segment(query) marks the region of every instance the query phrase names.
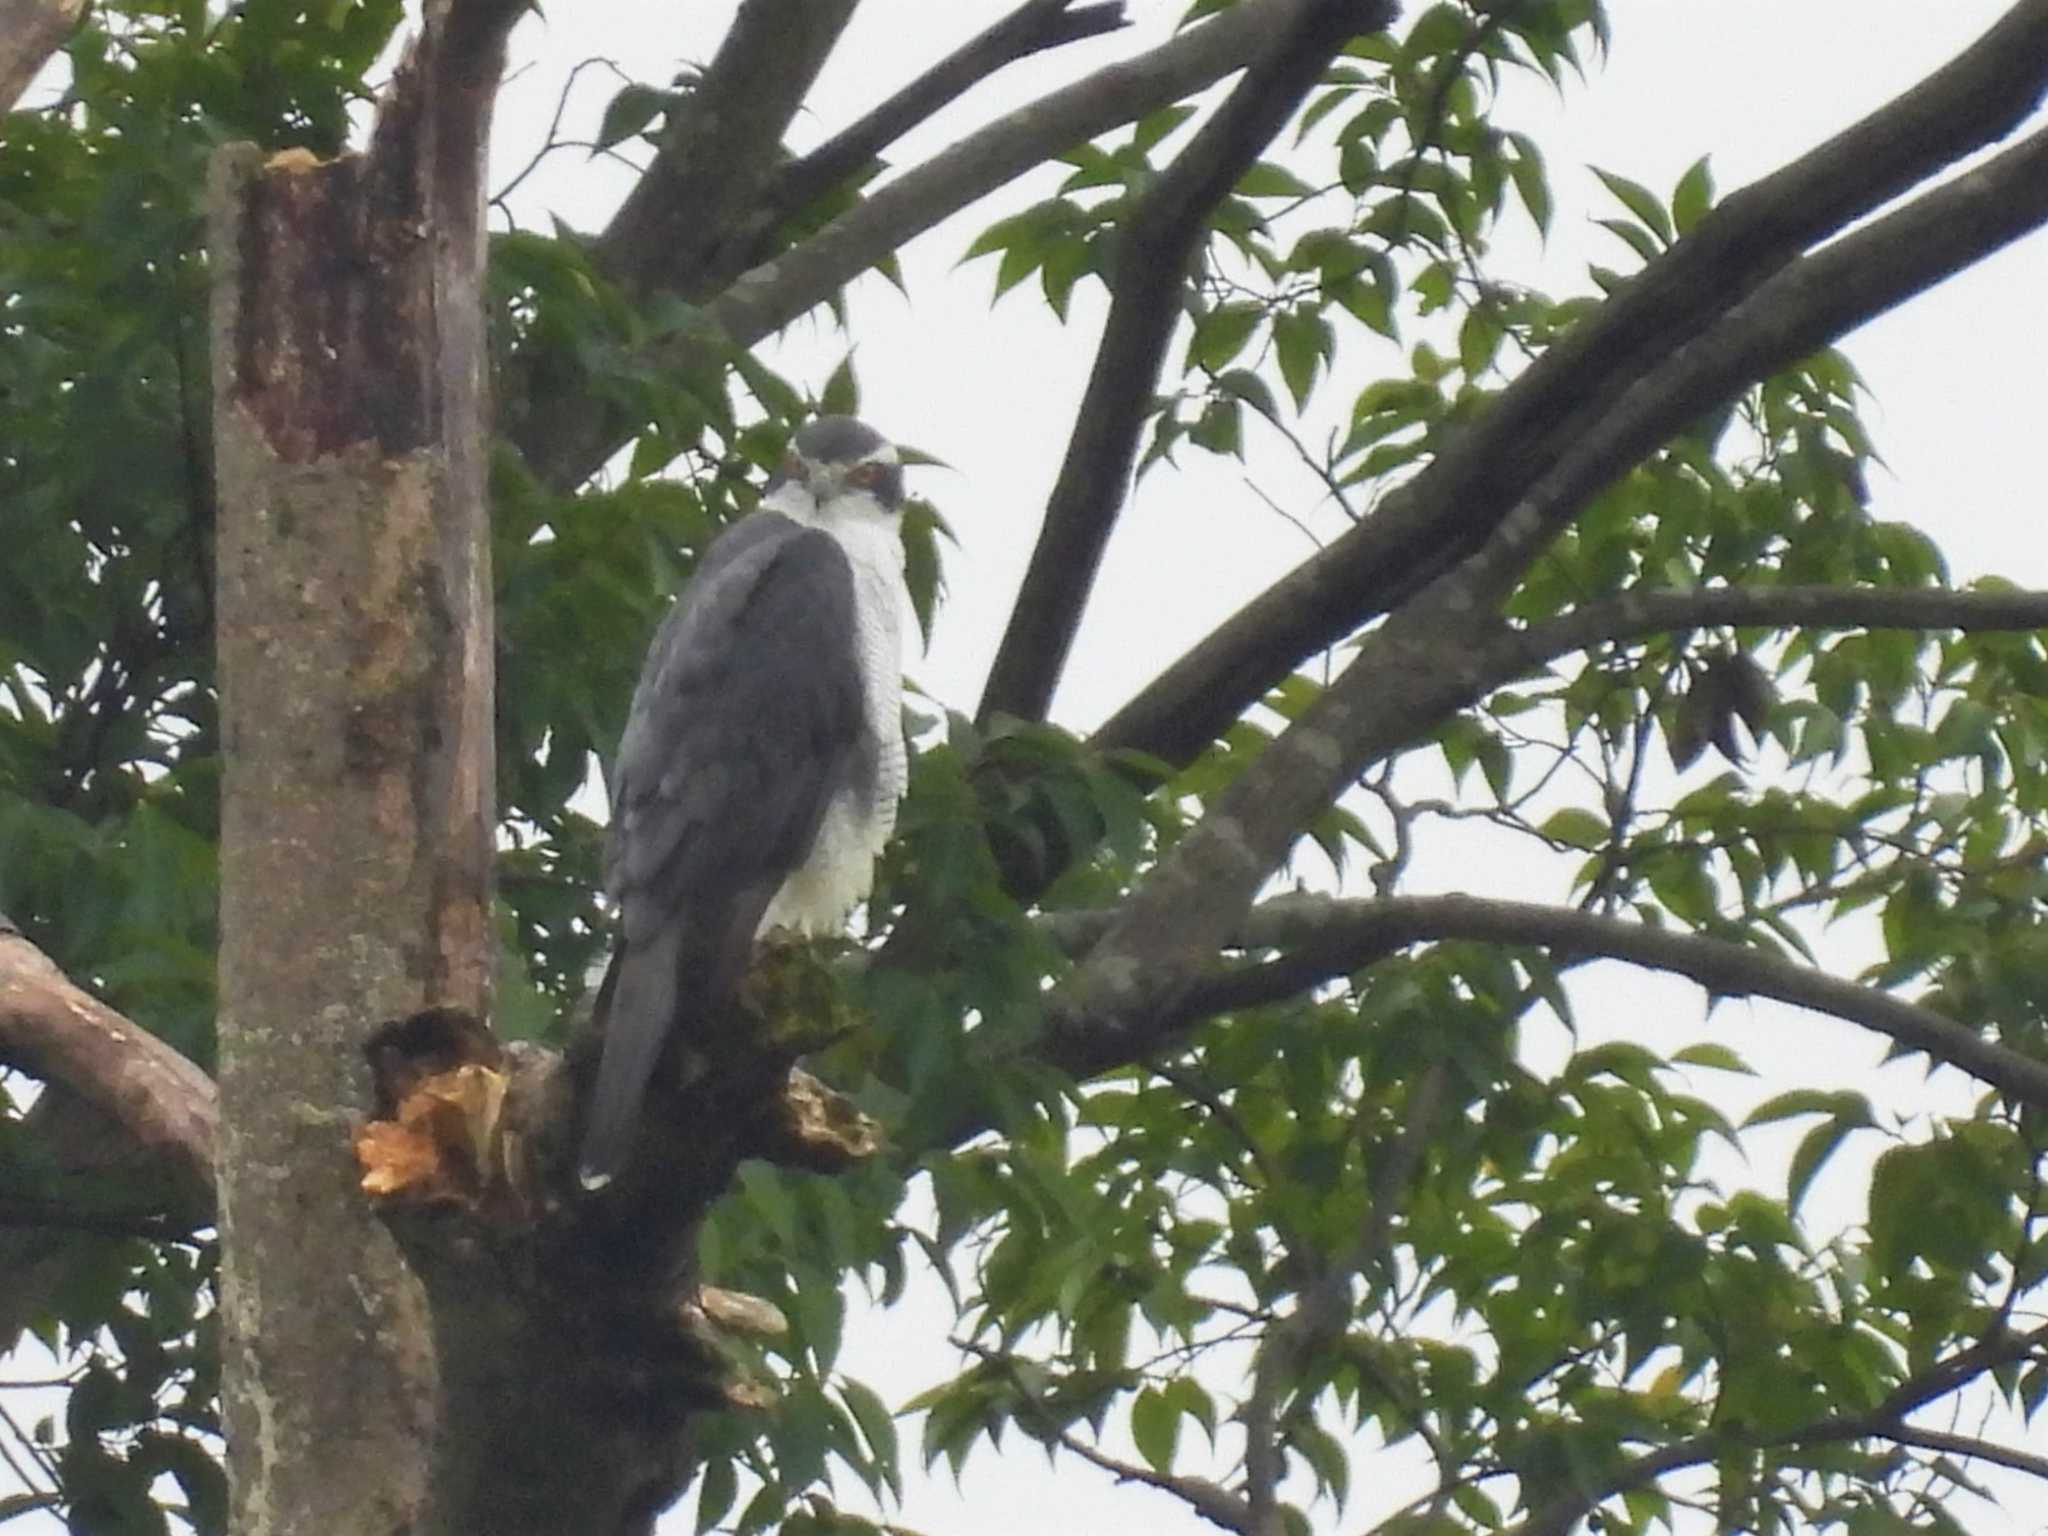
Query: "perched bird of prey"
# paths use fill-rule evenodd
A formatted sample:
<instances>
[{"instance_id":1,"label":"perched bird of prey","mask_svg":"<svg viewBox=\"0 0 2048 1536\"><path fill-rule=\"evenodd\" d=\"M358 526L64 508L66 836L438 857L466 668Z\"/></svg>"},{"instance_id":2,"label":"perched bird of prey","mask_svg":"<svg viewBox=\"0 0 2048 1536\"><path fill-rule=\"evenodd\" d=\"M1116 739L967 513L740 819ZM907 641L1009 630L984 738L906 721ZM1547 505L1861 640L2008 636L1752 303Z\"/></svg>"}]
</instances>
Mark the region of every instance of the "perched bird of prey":
<instances>
[{"instance_id":1,"label":"perched bird of prey","mask_svg":"<svg viewBox=\"0 0 2048 1536\"><path fill-rule=\"evenodd\" d=\"M718 1021L746 968L757 936L777 927L808 933L835 931L872 884L874 861L891 832L907 774L900 705L902 617L907 606L899 525L903 473L896 447L852 417L822 417L800 428L756 509L715 539L652 642L631 703L614 770L606 887L619 912L620 938L598 1000L604 1040L577 1173L584 1188L601 1189L620 1172L631 1146L646 1086L671 1030Z\"/></svg>"}]
</instances>

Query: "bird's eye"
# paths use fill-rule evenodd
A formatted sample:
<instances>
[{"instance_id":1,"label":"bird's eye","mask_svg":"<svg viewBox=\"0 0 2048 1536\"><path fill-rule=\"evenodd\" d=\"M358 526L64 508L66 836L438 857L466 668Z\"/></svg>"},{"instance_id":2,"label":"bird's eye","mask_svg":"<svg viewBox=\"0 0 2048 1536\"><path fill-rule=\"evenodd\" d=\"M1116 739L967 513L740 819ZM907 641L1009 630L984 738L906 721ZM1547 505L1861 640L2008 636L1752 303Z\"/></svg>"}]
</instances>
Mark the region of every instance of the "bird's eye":
<instances>
[{"instance_id":1,"label":"bird's eye","mask_svg":"<svg viewBox=\"0 0 2048 1536\"><path fill-rule=\"evenodd\" d=\"M861 487L872 489L880 483L880 465L872 462L864 462L854 467L848 477L850 482Z\"/></svg>"},{"instance_id":2,"label":"bird's eye","mask_svg":"<svg viewBox=\"0 0 2048 1536\"><path fill-rule=\"evenodd\" d=\"M779 472L784 477L792 480L801 478L803 469L802 461L793 451L786 454L782 461Z\"/></svg>"}]
</instances>

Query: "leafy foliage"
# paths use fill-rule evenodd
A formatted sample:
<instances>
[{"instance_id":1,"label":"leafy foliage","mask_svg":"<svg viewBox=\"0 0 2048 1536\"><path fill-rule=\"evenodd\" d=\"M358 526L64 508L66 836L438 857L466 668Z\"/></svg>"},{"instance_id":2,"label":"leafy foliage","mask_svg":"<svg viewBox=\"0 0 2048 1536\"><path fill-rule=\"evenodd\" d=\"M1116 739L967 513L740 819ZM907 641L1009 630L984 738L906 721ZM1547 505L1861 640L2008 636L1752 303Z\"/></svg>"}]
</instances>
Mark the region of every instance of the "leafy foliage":
<instances>
[{"instance_id":1,"label":"leafy foliage","mask_svg":"<svg viewBox=\"0 0 2048 1536\"><path fill-rule=\"evenodd\" d=\"M1388 1533L1667 1526L1689 1501L1732 1530L1945 1530L1942 1494L1972 1486L1957 1460L1901 1435L1912 1413L1979 1389L2031 1423L2047 1395L2042 1112L1987 1095L1962 1112L1899 1119L1853 1085L1776 1094L1739 1116L1717 1090L1747 1069L1719 1037L1672 1052L1576 1034L1576 955L1465 942L1412 943L1357 971L1195 1024L1141 1062L1081 1084L1033 1056L1076 932L1142 880L1324 686L1304 672L1181 768L1103 758L1052 725L950 718L920 726L908 800L867 916L868 966L849 986L878 1025L814 1064L892 1128L892 1161L840 1180L748 1167L702 1235L705 1277L774 1300L793 1328L759 1363L782 1389L771 1416L706 1424L701 1529L865 1530L836 1478L883 1502L902 1495L901 1413L922 1413L921 1456L957 1468L1007 1434L1169 1483L1191 1500L1236 1489L1259 1436L1287 1470L1290 1530L1364 1506L1371 1457L1420 1457L1431 1488L1406 1509L1366 1508ZM69 970L202 1062L210 1056L218 734L211 671L211 491L198 201L208 148L231 137L336 150L399 16L386 0L253 0L220 17L200 5L107 4L73 43L64 97L11 120L0 162L0 494L13 544L0 570L0 905ZM2048 848L2048 658L2037 635L1704 628L1593 648L1438 725L1308 833L1329 864L1394 896L1472 828L1543 863L1560 904L1808 959L1840 922L1877 956L1865 976L2037 1058L2048 1055L2042 852ZM1500 119L1504 70L1568 81L1607 41L1596 0L1435 6L1348 51L1280 146L1224 199L1185 293L1185 344L1155 403L1146 466L1193 448L1242 460L1270 432L1355 515L1410 475L1625 277L1596 267L1588 292L1556 299L1490 277L1488 245L1504 218L1548 226L1554 206L1541 147ZM612 475L572 496L550 492L507 450L493 461L504 1025L555 1034L606 945L586 781L613 746L644 636L711 536L746 510L796 420L859 405L850 362L812 394L705 337L688 302L619 291L573 231L495 236L490 305L511 410L522 369L559 369L638 427ZM1828 351L1755 385L1609 486L1541 555L1506 603L1529 626L1618 595L1818 584L1942 591L1949 573L1922 533L1871 517L1857 374ZM210 1250L69 1233L62 1306L29 1322L70 1372L64 1421L27 1437L75 1530L220 1529ZM997 221L973 243L1003 295L1031 280L1056 315L1115 266L1119 224L1176 149L1193 109L1179 104L1072 153L1054 196ZM894 1408L839 1370L851 1275L885 1305L923 1268L956 1299L960 1373ZM1705 161L1664 194L1604 171L1619 262L1654 260L1713 206ZM0 1128L0 1194L83 1198L40 1153L13 1082ZM594 129L605 146L654 132L678 89L629 84ZM1796 1132L1783 1191L1734 1183L1718 1148L1752 1148L1782 1125ZM909 520L912 585L928 621L945 523L927 506ZM1868 1219L1823 1231L1808 1197L1854 1162ZM858 182L791 216L775 241L791 244L860 197ZM660 338L698 342L677 367L643 361Z\"/></svg>"}]
</instances>

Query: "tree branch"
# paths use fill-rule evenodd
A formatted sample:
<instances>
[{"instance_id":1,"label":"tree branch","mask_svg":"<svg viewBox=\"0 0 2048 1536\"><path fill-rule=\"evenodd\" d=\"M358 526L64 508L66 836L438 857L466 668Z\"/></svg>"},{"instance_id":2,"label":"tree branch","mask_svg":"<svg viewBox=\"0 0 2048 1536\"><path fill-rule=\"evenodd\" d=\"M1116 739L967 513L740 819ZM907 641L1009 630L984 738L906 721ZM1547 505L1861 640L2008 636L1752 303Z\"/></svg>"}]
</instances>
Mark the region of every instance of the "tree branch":
<instances>
[{"instance_id":1,"label":"tree branch","mask_svg":"<svg viewBox=\"0 0 2048 1536\"><path fill-rule=\"evenodd\" d=\"M1909 92L1785 168L1736 193L1508 386L1484 415L1416 478L1387 495L1376 513L1258 596L1117 711L1095 735L1098 746L1136 748L1174 763L1186 762L1290 669L1411 595L1477 545L1562 457L1657 375L1654 391L1691 413L1656 412L1658 434L1635 450L1638 455L1747 382L1825 343L2041 222L2038 210L1975 208L1969 231L1944 228L1942 215L1974 200L1948 186L1913 205L1924 215L1836 243L1844 258L1787 272L1800 253L1943 167L2012 131L2048 92L2048 0L2023 0L1974 45ZM2036 160L2022 156L1978 183L1982 196L2038 207L2042 177ZM1689 348L1740 307L1751 323L1739 327L1746 344ZM1742 303L1782 271L1788 279L1761 309ZM1727 351L1741 351L1749 372L1730 376L1715 363ZM1854 280L1840 293L1825 289L1847 271ZM1851 251L1869 270L1851 272Z\"/></svg>"},{"instance_id":2,"label":"tree branch","mask_svg":"<svg viewBox=\"0 0 2048 1536\"><path fill-rule=\"evenodd\" d=\"M1211 1524L1244 1536L1263 1536L1247 1503L1211 1480L1159 1471L1113 1457L1077 1437L1026 1387L1009 1356L970 1339L955 1338L951 1342L958 1348L1003 1371L1031 1423L1036 1437L1052 1436L1064 1449L1122 1482L1139 1483L1175 1495Z\"/></svg>"},{"instance_id":3,"label":"tree branch","mask_svg":"<svg viewBox=\"0 0 2048 1536\"><path fill-rule=\"evenodd\" d=\"M2048 1457L1968 1436L1898 1424L1892 1428L1873 1431L1880 1437L1905 1446L1936 1451L1942 1454L1983 1460L2048 1481Z\"/></svg>"},{"instance_id":4,"label":"tree branch","mask_svg":"<svg viewBox=\"0 0 2048 1536\"><path fill-rule=\"evenodd\" d=\"M486 117L478 127L488 129L488 110L497 90L504 63L504 44L511 29L528 10L528 0L430 0L425 9L430 32L438 30L441 36L428 86L439 93L458 89L472 97L471 107L480 97Z\"/></svg>"},{"instance_id":5,"label":"tree branch","mask_svg":"<svg viewBox=\"0 0 2048 1536\"><path fill-rule=\"evenodd\" d=\"M1147 878L1113 932L1071 981L1066 997L1083 1012L1122 1013L1139 990L1185 974L1227 936L1302 829L1364 770L1539 658L1497 616L1496 605L1544 544L1597 489L1707 406L2048 218L2048 132L2043 132L1782 272L1705 336L1650 375L1524 485L1480 551L1406 602L1364 643L1354 663L1289 726ZM1126 745L1106 726L1097 745ZM2048 28L2048 0L2033 9Z\"/></svg>"},{"instance_id":6,"label":"tree branch","mask_svg":"<svg viewBox=\"0 0 2048 1536\"><path fill-rule=\"evenodd\" d=\"M1135 58L1107 66L1004 116L878 189L811 239L742 275L706 309L711 328L732 348L747 349L826 299L877 261L957 211L1062 151L1206 87L1255 56L1277 17L1289 15L1300 0L1245 0ZM576 382L533 379L526 402L509 425L509 435L537 477L556 490L573 489L597 470L625 435ZM649 349L638 360L649 366L682 366L710 345L700 338L670 338Z\"/></svg>"},{"instance_id":7,"label":"tree branch","mask_svg":"<svg viewBox=\"0 0 2048 1536\"><path fill-rule=\"evenodd\" d=\"M1753 381L1768 376L2048 222L2048 130L2043 130L1886 215L1785 267L1705 334L1647 375L1533 480L1469 562L1468 589L1501 598L1540 548L1597 493L1682 428Z\"/></svg>"},{"instance_id":8,"label":"tree branch","mask_svg":"<svg viewBox=\"0 0 2048 1536\"><path fill-rule=\"evenodd\" d=\"M1869 1414L1834 1416L1760 1443L1767 1447L1844 1443L1871 1438L1889 1439L1905 1445L1932 1434L1903 1424L1904 1415L1940 1396L1946 1395L1999 1364L2024 1359L2048 1343L2048 1326L2025 1334L1998 1334L1972 1345L1903 1383ZM1705 1463L1725 1451L1757 1444L1728 1435L1706 1434L1679 1441L1634 1459L1597 1490L1573 1490L1535 1510L1506 1536L1569 1536L1582 1519L1606 1499L1647 1484L1668 1473Z\"/></svg>"},{"instance_id":9,"label":"tree branch","mask_svg":"<svg viewBox=\"0 0 2048 1536\"><path fill-rule=\"evenodd\" d=\"M49 1080L20 1123L21 1133L51 1177L36 1186L51 1202L73 1212L106 1206L118 1191L121 1209L152 1211L186 1234L214 1224L213 1181L200 1184L181 1173L181 1163L141 1146L121 1124L93 1108L63 1083ZM19 1226L0 1232L0 1352L10 1345L37 1316L45 1313L75 1273L78 1251L77 1234L50 1227Z\"/></svg>"},{"instance_id":10,"label":"tree branch","mask_svg":"<svg viewBox=\"0 0 2048 1536\"><path fill-rule=\"evenodd\" d=\"M1072 0L1027 0L803 158L785 165L774 178L762 213L773 220L804 206L873 161L890 144L1001 69L1033 54L1128 26L1125 0L1075 6Z\"/></svg>"},{"instance_id":11,"label":"tree branch","mask_svg":"<svg viewBox=\"0 0 2048 1536\"><path fill-rule=\"evenodd\" d=\"M1338 50L1355 35L1387 26L1397 11L1389 0L1298 0L1294 12L1223 103L1142 197L1117 240L1108 319L1042 529L977 713L984 722L998 712L1036 721L1046 714L1114 523L1125 501L1142 425L1151 410L1158 372L1182 306L1185 272L1215 207L1292 116Z\"/></svg>"},{"instance_id":12,"label":"tree branch","mask_svg":"<svg viewBox=\"0 0 2048 1536\"><path fill-rule=\"evenodd\" d=\"M713 62L671 116L658 153L591 251L594 264L633 295L662 290L699 295L703 277L767 187L784 179L775 174L785 134L855 10L858 0L743 0Z\"/></svg>"},{"instance_id":13,"label":"tree branch","mask_svg":"<svg viewBox=\"0 0 2048 1536\"><path fill-rule=\"evenodd\" d=\"M65 44L84 13L86 0L0 0L0 112L10 111L47 61Z\"/></svg>"},{"instance_id":14,"label":"tree branch","mask_svg":"<svg viewBox=\"0 0 2048 1536\"><path fill-rule=\"evenodd\" d=\"M1685 591L1627 591L1531 626L1524 635L1534 653L1553 659L1607 643L1701 627L1904 630L1969 632L2048 629L2048 592L2003 590L1894 589L1821 585L1792 585L1780 587L1717 587Z\"/></svg>"},{"instance_id":15,"label":"tree branch","mask_svg":"<svg viewBox=\"0 0 2048 1536\"><path fill-rule=\"evenodd\" d=\"M1257 1350L1251 1389L1241 1410L1246 1436L1247 1497L1258 1536L1279 1536L1285 1529L1276 1492L1285 1471L1278 1430L1278 1407L1290 1381L1309 1354L1344 1328L1350 1314L1350 1282L1381 1255L1398 1206L1404 1202L1441 1107L1445 1070L1438 1061L1415 1083L1405 1107L1404 1124L1385 1155L1372 1169L1366 1223L1357 1240L1344 1255L1319 1266L1313 1281L1304 1288L1293 1311L1268 1329ZM1440 1465L1445 1460L1442 1444L1426 1428L1422 1431Z\"/></svg>"},{"instance_id":16,"label":"tree branch","mask_svg":"<svg viewBox=\"0 0 2048 1536\"><path fill-rule=\"evenodd\" d=\"M2018 1100L2048 1109L2048 1067L1924 1006L1735 941L1634 923L1569 908L1456 895L1370 899L1280 897L1253 909L1230 944L1243 950L1280 950L1276 960L1199 974L1137 1025L1103 1028L1094 1020L1067 1020L1038 1053L1072 1076L1086 1078L1142 1058L1197 1021L1216 1014L1290 998L1326 981L1350 975L1412 944L1449 939L1541 947L1579 957L1615 959L1688 977L1717 997L1761 996L1823 1013L1866 1028L1979 1079ZM1059 942L1085 941L1094 918L1074 923L1070 913Z\"/></svg>"},{"instance_id":17,"label":"tree branch","mask_svg":"<svg viewBox=\"0 0 2048 1536\"><path fill-rule=\"evenodd\" d=\"M41 950L10 927L0 926L0 1060L47 1081L61 1084L94 1109L119 1125L137 1144L170 1165L195 1208L210 1208L218 1124L214 1083L182 1054L74 985Z\"/></svg>"}]
</instances>

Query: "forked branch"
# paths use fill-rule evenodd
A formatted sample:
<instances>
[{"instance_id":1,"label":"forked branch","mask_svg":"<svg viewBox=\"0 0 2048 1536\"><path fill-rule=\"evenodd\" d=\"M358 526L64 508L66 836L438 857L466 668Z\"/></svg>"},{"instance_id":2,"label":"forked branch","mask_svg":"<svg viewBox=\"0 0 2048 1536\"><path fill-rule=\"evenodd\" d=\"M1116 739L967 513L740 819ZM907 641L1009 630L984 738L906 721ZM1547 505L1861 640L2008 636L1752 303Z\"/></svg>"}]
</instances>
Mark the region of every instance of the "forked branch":
<instances>
[{"instance_id":1,"label":"forked branch","mask_svg":"<svg viewBox=\"0 0 2048 1536\"><path fill-rule=\"evenodd\" d=\"M1119 29L1128 24L1125 0L1075 6L1072 0L1027 0L814 150L777 172L765 212L778 217L800 208L870 163L897 139L1006 66L1037 53Z\"/></svg>"},{"instance_id":2,"label":"forked branch","mask_svg":"<svg viewBox=\"0 0 2048 1536\"><path fill-rule=\"evenodd\" d=\"M1298 997L1315 987L1358 972L1412 945L1453 939L1542 948L1566 957L1615 959L1693 979L1713 997L1761 997L1843 1019L1958 1069L2020 1101L2048 1109L2048 1066L1926 1006L1734 940L1626 921L1572 908L1459 895L1365 899L1280 897L1254 908L1224 946L1246 952L1272 952L1272 959L1200 971L1154 1005L1108 1021L1099 1017L1067 1018L1041 1045L1037 1053L1073 1077L1087 1079L1169 1047L1194 1023L1219 1014ZM1114 913L1062 913L1049 920L1061 946L1085 953L1115 923Z\"/></svg>"},{"instance_id":3,"label":"forked branch","mask_svg":"<svg viewBox=\"0 0 2048 1536\"><path fill-rule=\"evenodd\" d=\"M812 0L797 6L781 0L749 0L741 6L715 58L670 116L659 152L593 247L594 263L633 294L663 289L697 297L707 265L734 236L735 222L752 210L781 155L784 136L853 13L858 0Z\"/></svg>"},{"instance_id":4,"label":"forked branch","mask_svg":"<svg viewBox=\"0 0 2048 1536\"><path fill-rule=\"evenodd\" d=\"M1110 534L1125 499L1144 421L1150 415L1159 369L1182 307L1185 274L1215 208L1290 119L1345 41L1389 24L1397 10L1390 0L1299 0L1291 17L1221 105L1141 198L1118 238L1109 315L1040 535L980 704L981 720L1000 713L1033 720L1043 718L1064 665Z\"/></svg>"},{"instance_id":5,"label":"forked branch","mask_svg":"<svg viewBox=\"0 0 2048 1536\"><path fill-rule=\"evenodd\" d=\"M1692 417L1739 388L2048 220L2048 132L2043 132L1779 273L1702 339L1670 358L1519 485L1477 552L1410 598L1361 646L1356 660L1274 742L1149 876L1068 994L1082 1012L1122 1013L1137 979L1184 975L1227 936L1302 829L1368 768L1539 659L1528 648L1537 637L1507 629L1497 606L1542 548L1596 491ZM1225 674L1209 678L1210 694L1185 706L1203 716L1205 733L1258 696L1235 697L1243 654L1221 659ZM1146 745L1170 754L1199 745L1193 734L1135 744L1116 734L1131 723L1121 715L1098 735L1098 745ZM1412 484L1442 491L1431 470ZM1178 734L1181 722L1157 721Z\"/></svg>"},{"instance_id":6,"label":"forked branch","mask_svg":"<svg viewBox=\"0 0 2048 1536\"><path fill-rule=\"evenodd\" d=\"M1108 65L1003 116L874 191L817 235L744 274L708 305L708 318L733 348L749 348L822 302L870 267L945 218L1065 150L1188 96L1245 65L1301 0L1247 0L1142 54ZM591 407L580 384L537 382L510 427L510 436L538 477L557 490L573 489L595 472L622 441L617 426ZM681 366L705 345L700 340L672 337L638 359L650 366Z\"/></svg>"},{"instance_id":7,"label":"forked branch","mask_svg":"<svg viewBox=\"0 0 2048 1536\"><path fill-rule=\"evenodd\" d=\"M1580 500L1705 409L2040 224L2044 156L2025 145L1801 263L1798 255L1955 161L2009 133L2048 93L2048 0L2023 0L1973 46L1906 94L1775 174L1733 195L1522 375L1421 474L1384 498L1377 512L1247 604L1116 712L1094 737L1103 748L1135 748L1177 764L1189 760L1289 670L1408 598L1480 544L1572 452L1587 464L1586 441L1598 430L1614 445L1602 477L1578 479Z\"/></svg>"}]
</instances>

